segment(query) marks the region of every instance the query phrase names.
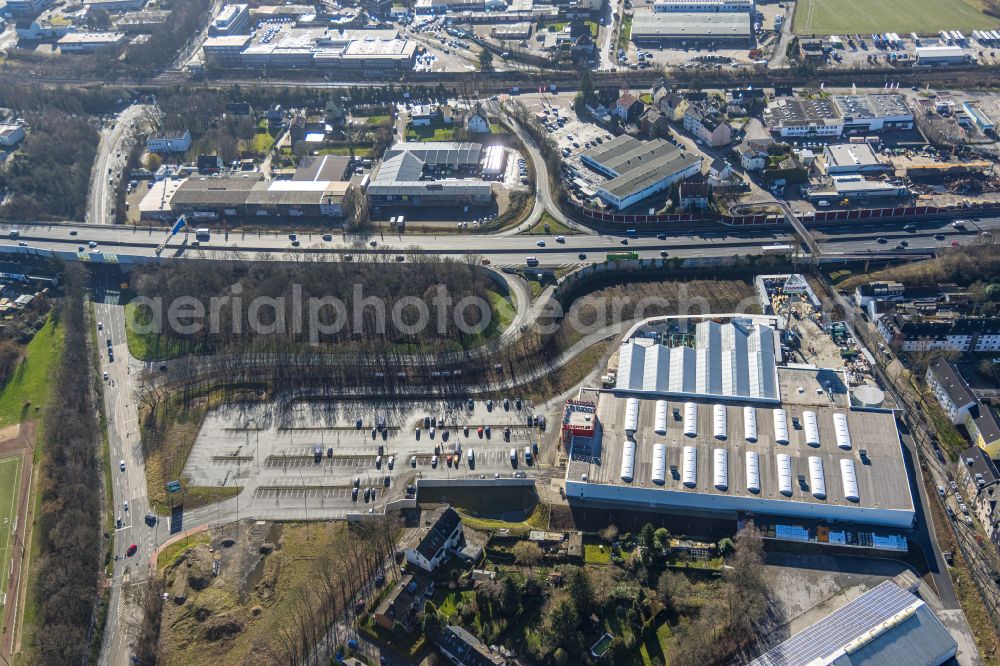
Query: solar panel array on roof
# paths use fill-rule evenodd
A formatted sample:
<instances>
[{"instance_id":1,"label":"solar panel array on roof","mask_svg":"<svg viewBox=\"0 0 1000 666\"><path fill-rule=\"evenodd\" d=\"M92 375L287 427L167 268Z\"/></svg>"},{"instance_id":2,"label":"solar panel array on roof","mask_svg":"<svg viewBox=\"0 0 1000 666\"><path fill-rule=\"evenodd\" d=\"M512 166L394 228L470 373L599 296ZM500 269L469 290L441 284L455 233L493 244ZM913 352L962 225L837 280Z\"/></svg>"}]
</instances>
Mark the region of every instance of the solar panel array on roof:
<instances>
[{"instance_id":1,"label":"solar panel array on roof","mask_svg":"<svg viewBox=\"0 0 1000 666\"><path fill-rule=\"evenodd\" d=\"M751 666L800 666L806 664L830 664L876 640L882 633L902 624L919 609L924 606L924 602L891 581L886 581L846 604L836 611L751 662ZM904 654L910 653L916 661L910 663L924 663L904 645L899 646ZM856 663L849 659L844 663Z\"/></svg>"}]
</instances>

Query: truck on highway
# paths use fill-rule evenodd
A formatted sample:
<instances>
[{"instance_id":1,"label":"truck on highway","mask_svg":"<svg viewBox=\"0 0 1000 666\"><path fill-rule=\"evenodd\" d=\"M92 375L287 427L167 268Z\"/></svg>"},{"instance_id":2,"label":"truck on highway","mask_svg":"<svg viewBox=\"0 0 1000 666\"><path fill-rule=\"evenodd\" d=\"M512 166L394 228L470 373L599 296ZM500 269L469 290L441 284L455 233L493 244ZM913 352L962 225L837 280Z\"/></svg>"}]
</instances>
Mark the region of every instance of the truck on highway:
<instances>
[{"instance_id":1,"label":"truck on highway","mask_svg":"<svg viewBox=\"0 0 1000 666\"><path fill-rule=\"evenodd\" d=\"M197 228L195 232L195 236L197 240L202 241L206 241L210 239L210 230L207 228Z\"/></svg>"},{"instance_id":2,"label":"truck on highway","mask_svg":"<svg viewBox=\"0 0 1000 666\"><path fill-rule=\"evenodd\" d=\"M15 229L9 231L9 238L14 239L19 238L20 234L19 230Z\"/></svg>"},{"instance_id":3,"label":"truck on highway","mask_svg":"<svg viewBox=\"0 0 1000 666\"><path fill-rule=\"evenodd\" d=\"M773 244L762 246L761 251L763 255L791 254L793 250L792 246L788 244Z\"/></svg>"}]
</instances>

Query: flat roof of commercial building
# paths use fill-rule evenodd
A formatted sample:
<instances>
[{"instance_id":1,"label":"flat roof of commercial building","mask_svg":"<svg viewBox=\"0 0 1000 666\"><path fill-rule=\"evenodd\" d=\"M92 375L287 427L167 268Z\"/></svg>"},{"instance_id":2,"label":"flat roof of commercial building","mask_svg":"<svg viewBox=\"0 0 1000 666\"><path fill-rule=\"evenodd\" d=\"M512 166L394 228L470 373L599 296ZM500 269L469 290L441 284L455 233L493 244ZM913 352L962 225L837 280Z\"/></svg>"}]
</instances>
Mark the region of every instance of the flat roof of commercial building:
<instances>
[{"instance_id":1,"label":"flat roof of commercial building","mask_svg":"<svg viewBox=\"0 0 1000 666\"><path fill-rule=\"evenodd\" d=\"M850 167L859 168L879 166L883 163L869 143L860 144L841 144L829 145L824 148L826 162L828 167Z\"/></svg>"},{"instance_id":2,"label":"flat roof of commercial building","mask_svg":"<svg viewBox=\"0 0 1000 666\"><path fill-rule=\"evenodd\" d=\"M417 46L415 42L405 39L395 39L380 39L375 40L363 39L357 39L350 42L342 53L343 57L352 58L376 57L381 58L409 58L414 54Z\"/></svg>"},{"instance_id":3,"label":"flat roof of commercial building","mask_svg":"<svg viewBox=\"0 0 1000 666\"><path fill-rule=\"evenodd\" d=\"M87 44L109 44L118 42L125 39L125 33L121 32L69 32L61 37L58 41L58 45Z\"/></svg>"},{"instance_id":4,"label":"flat roof of commercial building","mask_svg":"<svg viewBox=\"0 0 1000 666\"><path fill-rule=\"evenodd\" d=\"M807 99L785 97L773 101L763 112L765 123L770 126L779 125L785 126L836 123L841 121L836 107L829 98Z\"/></svg>"},{"instance_id":5,"label":"flat roof of commercial building","mask_svg":"<svg viewBox=\"0 0 1000 666\"><path fill-rule=\"evenodd\" d=\"M351 160L350 156L328 155L303 157L295 170L292 181L343 181Z\"/></svg>"},{"instance_id":6,"label":"flat roof of commercial building","mask_svg":"<svg viewBox=\"0 0 1000 666\"><path fill-rule=\"evenodd\" d=\"M309 181L278 180L270 182L260 180L246 196L246 204L251 206L260 205L316 205L342 199L350 186L350 182L346 181L325 182L321 181Z\"/></svg>"},{"instance_id":7,"label":"flat roof of commercial building","mask_svg":"<svg viewBox=\"0 0 1000 666\"><path fill-rule=\"evenodd\" d=\"M601 391L596 418L600 424L599 451L574 451L566 477L574 481L586 474L587 483L724 497L815 505L816 517L822 517L821 506L830 506L913 512L913 506L898 433L891 412L852 411L841 407L808 405L808 410L793 403L784 403L788 444L777 443L774 409L741 400L667 399L667 424L665 436L654 433L657 399L639 398L634 471L631 483L622 480L620 474L627 435L625 431L627 396ZM728 467L727 489L716 488L714 476L714 450L727 451ZM662 485L653 482L654 444L666 445L665 479ZM840 461L849 460L853 464L857 501L847 500ZM694 487L684 485L684 450L689 445L697 451ZM810 467L813 456L821 461L826 497L815 497ZM759 492L748 491L746 452L757 453ZM833 415L845 415L851 442L849 451L839 447ZM778 454L789 456L790 495L781 492ZM806 443L806 411L815 414L820 444L816 446ZM688 436L684 434L685 403L696 404L696 435ZM744 406L755 411L757 441L746 441ZM715 407L718 403L725 407L726 435L724 440L715 436ZM858 451L863 449L867 453L863 460Z\"/></svg>"},{"instance_id":8,"label":"flat roof of commercial building","mask_svg":"<svg viewBox=\"0 0 1000 666\"><path fill-rule=\"evenodd\" d=\"M241 48L247 46L250 42L252 38L248 35L222 35L209 37L203 42L203 48L223 48L227 47L234 48Z\"/></svg>"},{"instance_id":9,"label":"flat roof of commercial building","mask_svg":"<svg viewBox=\"0 0 1000 666\"><path fill-rule=\"evenodd\" d=\"M149 213L170 211L173 196L185 181L180 179L172 179L168 178L153 182L151 187L143 197L140 202L139 207L141 213Z\"/></svg>"},{"instance_id":10,"label":"flat roof of commercial building","mask_svg":"<svg viewBox=\"0 0 1000 666\"><path fill-rule=\"evenodd\" d=\"M865 119L904 116L911 116L912 112L903 95L896 93L880 93L878 94L854 95L835 95L831 98L842 116Z\"/></svg>"},{"instance_id":11,"label":"flat roof of commercial building","mask_svg":"<svg viewBox=\"0 0 1000 666\"><path fill-rule=\"evenodd\" d=\"M686 37L693 39L720 38L742 38L749 39L752 34L751 18L749 13L744 11L714 12L678 12L658 13L637 11L633 17L631 38L652 38L659 37L680 39Z\"/></svg>"}]
</instances>

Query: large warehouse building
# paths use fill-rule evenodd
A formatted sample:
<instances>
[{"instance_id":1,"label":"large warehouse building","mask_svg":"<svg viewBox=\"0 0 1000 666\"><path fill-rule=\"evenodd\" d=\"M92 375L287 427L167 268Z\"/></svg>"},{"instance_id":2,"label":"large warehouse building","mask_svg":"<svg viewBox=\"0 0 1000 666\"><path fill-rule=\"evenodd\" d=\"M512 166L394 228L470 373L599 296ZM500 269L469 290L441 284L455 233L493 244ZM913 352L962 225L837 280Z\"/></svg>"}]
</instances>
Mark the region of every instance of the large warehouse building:
<instances>
[{"instance_id":1,"label":"large warehouse building","mask_svg":"<svg viewBox=\"0 0 1000 666\"><path fill-rule=\"evenodd\" d=\"M346 74L373 75L411 70L415 61L417 43L403 37L395 30L342 30L322 28L293 28L288 24L281 24L279 28L269 25L252 36L225 34L207 38L202 47L207 65L225 68L281 69L324 68Z\"/></svg>"},{"instance_id":2,"label":"large warehouse building","mask_svg":"<svg viewBox=\"0 0 1000 666\"><path fill-rule=\"evenodd\" d=\"M687 153L666 140L641 141L627 135L621 135L581 153L581 162L610 179L598 187L598 197L617 209L622 209L669 188L672 184L700 173L702 157Z\"/></svg>"},{"instance_id":3,"label":"large warehouse building","mask_svg":"<svg viewBox=\"0 0 1000 666\"><path fill-rule=\"evenodd\" d=\"M683 12L671 11L641 12L637 11L632 19L631 38L637 45L655 47L687 46L724 44L728 47L739 46L750 46L753 42L753 32L750 12L744 11L687 11Z\"/></svg>"},{"instance_id":4,"label":"large warehouse building","mask_svg":"<svg viewBox=\"0 0 1000 666\"><path fill-rule=\"evenodd\" d=\"M628 368L643 367L644 384L663 387L639 392L632 389L581 390L580 403L595 403L593 436L569 438L570 458L566 478L566 494L571 502L734 517L742 513L909 528L916 517L899 436L892 412L852 409L843 374L837 370L777 366L775 357L749 348L743 351L740 338L749 343L754 334L725 333L720 327L718 340L705 339L693 349L697 360L693 380L678 379L691 373L687 362L674 365L671 347L651 356L648 346L642 361L629 360ZM753 384L753 377L775 379L773 390ZM672 362L659 361L666 354Z\"/></svg>"},{"instance_id":5,"label":"large warehouse building","mask_svg":"<svg viewBox=\"0 0 1000 666\"><path fill-rule=\"evenodd\" d=\"M430 142L400 142L388 149L367 190L368 199L375 208L386 206L483 206L492 202L492 184L478 178L484 154L483 146L477 143Z\"/></svg>"}]
</instances>

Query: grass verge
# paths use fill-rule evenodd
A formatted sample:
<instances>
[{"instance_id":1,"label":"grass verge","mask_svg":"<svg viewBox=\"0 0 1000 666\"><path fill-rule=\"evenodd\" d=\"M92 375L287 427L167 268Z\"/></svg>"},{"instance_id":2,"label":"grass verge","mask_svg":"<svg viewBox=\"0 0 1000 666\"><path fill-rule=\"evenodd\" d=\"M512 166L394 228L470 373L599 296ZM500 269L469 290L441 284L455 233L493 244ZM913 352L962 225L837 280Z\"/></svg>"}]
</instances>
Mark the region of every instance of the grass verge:
<instances>
[{"instance_id":1,"label":"grass verge","mask_svg":"<svg viewBox=\"0 0 1000 666\"><path fill-rule=\"evenodd\" d=\"M567 235L576 235L580 233L563 224L554 218L549 213L544 212L538 222L532 228L528 230L528 234Z\"/></svg>"},{"instance_id":2,"label":"grass verge","mask_svg":"<svg viewBox=\"0 0 1000 666\"><path fill-rule=\"evenodd\" d=\"M527 399L540 403L557 396L561 395L583 381L605 354L612 344L612 340L603 340L589 347L567 363L540 379L530 383L522 387L522 393Z\"/></svg>"},{"instance_id":3,"label":"grass verge","mask_svg":"<svg viewBox=\"0 0 1000 666\"><path fill-rule=\"evenodd\" d=\"M184 538L166 546L157 554L156 568L161 571L167 567L173 565L180 556L190 548L209 543L211 538L209 531L205 530Z\"/></svg>"},{"instance_id":4,"label":"grass verge","mask_svg":"<svg viewBox=\"0 0 1000 666\"><path fill-rule=\"evenodd\" d=\"M41 410L49 393L51 374L58 360L63 338L63 328L50 316L28 344L26 349L25 356L0 394L0 427L16 424Z\"/></svg>"},{"instance_id":5,"label":"grass verge","mask_svg":"<svg viewBox=\"0 0 1000 666\"><path fill-rule=\"evenodd\" d=\"M483 531L495 531L503 529L509 530L513 536L522 536L533 530L542 530L547 529L549 518L549 506L542 502L538 502L531 514L524 521L507 521L503 520L477 517L460 508L457 509L462 516L464 525L472 529Z\"/></svg>"},{"instance_id":6,"label":"grass verge","mask_svg":"<svg viewBox=\"0 0 1000 666\"><path fill-rule=\"evenodd\" d=\"M632 16L626 16L622 18L618 42L618 48L623 49L627 49L631 34L632 23L633 19Z\"/></svg>"}]
</instances>

